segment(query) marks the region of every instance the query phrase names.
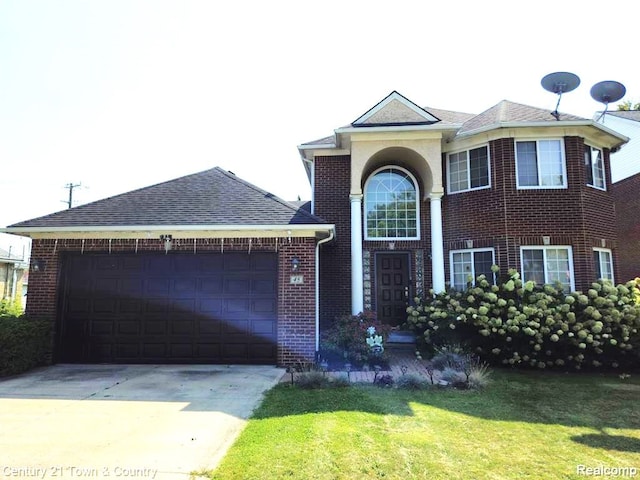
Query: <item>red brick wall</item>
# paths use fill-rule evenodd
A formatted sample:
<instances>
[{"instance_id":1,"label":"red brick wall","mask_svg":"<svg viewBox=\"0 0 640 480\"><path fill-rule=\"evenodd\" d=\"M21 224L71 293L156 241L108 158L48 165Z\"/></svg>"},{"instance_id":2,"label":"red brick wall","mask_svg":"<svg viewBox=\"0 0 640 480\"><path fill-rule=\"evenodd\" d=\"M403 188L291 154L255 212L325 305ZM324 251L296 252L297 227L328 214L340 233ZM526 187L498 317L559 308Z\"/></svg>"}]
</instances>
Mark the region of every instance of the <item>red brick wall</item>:
<instances>
[{"instance_id":1,"label":"red brick wall","mask_svg":"<svg viewBox=\"0 0 640 480\"><path fill-rule=\"evenodd\" d=\"M542 189L520 190L516 189L515 166L515 144L511 137L490 142L491 174L492 188L449 195L444 198L444 226L446 275L449 279L449 260L447 252L451 249L465 249L464 240L474 240L474 248L494 246L496 254L496 260L504 274L508 268L520 269L520 245L543 245L542 236L550 236L551 245L572 245L576 289L585 289L596 277L592 248L601 246L603 238L606 248L615 249L616 242L613 200L610 189L603 191L587 186L584 166L583 141L581 137L565 137L565 147L568 189ZM604 155L608 170L608 160L609 152L605 150Z\"/></svg>"},{"instance_id":2,"label":"red brick wall","mask_svg":"<svg viewBox=\"0 0 640 480\"><path fill-rule=\"evenodd\" d=\"M612 189L615 198L616 220L619 241L616 260L617 272L616 281L621 283L640 276L640 173L613 184Z\"/></svg>"},{"instance_id":3,"label":"red brick wall","mask_svg":"<svg viewBox=\"0 0 640 480\"><path fill-rule=\"evenodd\" d=\"M336 236L334 241L321 246L320 257L320 319L322 328L328 326L337 316L351 314L351 255L350 250L351 240L350 217L350 156L325 156L315 158L314 169L314 213L328 222L336 225Z\"/></svg>"},{"instance_id":4,"label":"red brick wall","mask_svg":"<svg viewBox=\"0 0 640 480\"><path fill-rule=\"evenodd\" d=\"M310 238L293 238L289 241L285 238L256 238L252 239L199 239L195 240L196 252L241 251L278 251L278 339L277 360L279 365L286 365L301 360L310 361L314 359L315 349L315 240ZM62 239L58 240L33 240L31 259L45 260L46 264L45 270L40 272L30 272L29 290L26 311L27 315L51 320L54 330L57 311L58 295L57 291L60 274L60 261L62 252L143 252L164 251L164 244L158 239L123 240L89 239ZM290 284L291 262L292 257L298 257L301 261L299 272L304 278L304 283L300 285ZM194 238L174 240L173 250L194 252Z\"/></svg>"}]
</instances>

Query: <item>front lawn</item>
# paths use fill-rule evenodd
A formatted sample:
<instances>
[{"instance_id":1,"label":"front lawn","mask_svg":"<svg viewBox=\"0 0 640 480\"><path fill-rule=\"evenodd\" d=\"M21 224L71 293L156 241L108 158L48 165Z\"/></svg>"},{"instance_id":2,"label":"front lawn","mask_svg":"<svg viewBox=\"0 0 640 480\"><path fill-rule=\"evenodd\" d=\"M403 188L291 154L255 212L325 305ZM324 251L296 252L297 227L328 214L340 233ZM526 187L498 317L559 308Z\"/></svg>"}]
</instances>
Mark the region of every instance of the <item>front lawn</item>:
<instances>
[{"instance_id":1,"label":"front lawn","mask_svg":"<svg viewBox=\"0 0 640 480\"><path fill-rule=\"evenodd\" d=\"M498 371L492 375L493 382L483 391L430 390L412 391L363 386L306 391L284 383L269 391L242 434L210 478L218 480L237 479L493 479L585 479L586 468L622 468L626 470L593 470L602 473L597 478L634 478L640 478L640 379L638 375L623 379L614 374L574 374Z\"/></svg>"}]
</instances>

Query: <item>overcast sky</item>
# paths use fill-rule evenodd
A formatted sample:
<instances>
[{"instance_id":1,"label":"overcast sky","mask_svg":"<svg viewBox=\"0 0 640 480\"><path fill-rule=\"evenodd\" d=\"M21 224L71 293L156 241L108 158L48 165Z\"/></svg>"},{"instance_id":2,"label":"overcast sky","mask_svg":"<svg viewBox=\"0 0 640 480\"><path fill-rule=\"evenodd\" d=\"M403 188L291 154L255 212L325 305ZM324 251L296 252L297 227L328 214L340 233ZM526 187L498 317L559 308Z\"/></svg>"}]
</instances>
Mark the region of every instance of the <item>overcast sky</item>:
<instances>
[{"instance_id":1,"label":"overcast sky","mask_svg":"<svg viewBox=\"0 0 640 480\"><path fill-rule=\"evenodd\" d=\"M310 198L310 190L296 146L330 134L336 128L351 122L395 89L421 106L480 113L504 99L553 110L557 97L541 88L539 79L553 71L571 71L583 80L579 88L563 97L560 110L590 118L601 106L588 95L592 85L601 80L618 80L627 86L627 99L640 101L640 81L635 2L611 0L603 2L569 0L520 3L511 1L311 1L111 0L100 1L0 0L0 227L66 208L67 183L83 183L73 194L77 205L219 166L287 200Z\"/></svg>"}]
</instances>

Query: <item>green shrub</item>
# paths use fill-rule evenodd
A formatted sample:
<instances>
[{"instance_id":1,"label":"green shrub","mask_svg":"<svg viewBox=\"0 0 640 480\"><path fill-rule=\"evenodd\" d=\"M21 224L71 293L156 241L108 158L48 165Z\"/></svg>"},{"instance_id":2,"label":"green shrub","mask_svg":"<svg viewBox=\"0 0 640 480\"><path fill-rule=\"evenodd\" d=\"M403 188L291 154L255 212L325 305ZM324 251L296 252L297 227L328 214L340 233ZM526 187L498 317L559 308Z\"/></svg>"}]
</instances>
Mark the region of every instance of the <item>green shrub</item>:
<instances>
[{"instance_id":1,"label":"green shrub","mask_svg":"<svg viewBox=\"0 0 640 480\"><path fill-rule=\"evenodd\" d=\"M397 378L396 382L396 387L401 389L414 390L420 390L428 387L428 386L424 379L417 375L413 374L406 374Z\"/></svg>"},{"instance_id":2,"label":"green shrub","mask_svg":"<svg viewBox=\"0 0 640 480\"><path fill-rule=\"evenodd\" d=\"M309 371L300 374L297 378L295 383L301 388L306 389L337 388L350 386L350 383L346 377L331 377L317 371Z\"/></svg>"},{"instance_id":3,"label":"green shrub","mask_svg":"<svg viewBox=\"0 0 640 480\"><path fill-rule=\"evenodd\" d=\"M7 299L3 299L5 300L0 300L0 318L9 317L20 317L23 313L22 304L21 306L20 300L11 301Z\"/></svg>"},{"instance_id":4,"label":"green shrub","mask_svg":"<svg viewBox=\"0 0 640 480\"><path fill-rule=\"evenodd\" d=\"M375 317L375 312L365 312L357 315L349 315L338 317L329 328L323 331L320 347L320 356L334 368L341 369L347 362L358 367L366 364L370 366L377 365L386 365L388 360L383 347L372 347L366 341L372 337L370 328L375 329L375 336L382 336L382 346L388 337L390 327L379 322Z\"/></svg>"},{"instance_id":5,"label":"green shrub","mask_svg":"<svg viewBox=\"0 0 640 480\"><path fill-rule=\"evenodd\" d=\"M532 282L522 282L517 271L510 270L507 278L498 285L491 285L483 275L479 276L474 287L470 286L464 291L451 290L441 294L415 299L415 305L409 307L407 324L427 347L433 350L436 345L460 343L490 363L541 368L595 368L604 366L612 368L637 367L640 357L640 279L616 286L607 281L594 282L586 293L578 292L565 293L560 285L537 286Z\"/></svg>"},{"instance_id":6,"label":"green shrub","mask_svg":"<svg viewBox=\"0 0 640 480\"><path fill-rule=\"evenodd\" d=\"M47 357L50 352L50 323L43 320L39 320L22 317L2 316L0 320L0 376L17 374L47 363Z\"/></svg>"},{"instance_id":7,"label":"green shrub","mask_svg":"<svg viewBox=\"0 0 640 480\"><path fill-rule=\"evenodd\" d=\"M463 348L458 345L443 345L441 346L434 346L435 354L430 361L432 368L436 370L442 370L447 367L455 368L463 366L468 363L468 359L463 352Z\"/></svg>"},{"instance_id":8,"label":"green shrub","mask_svg":"<svg viewBox=\"0 0 640 480\"><path fill-rule=\"evenodd\" d=\"M441 379L456 387L462 388L462 387L466 388L467 384L467 379L465 373L455 368L451 367L445 367L441 374Z\"/></svg>"}]
</instances>

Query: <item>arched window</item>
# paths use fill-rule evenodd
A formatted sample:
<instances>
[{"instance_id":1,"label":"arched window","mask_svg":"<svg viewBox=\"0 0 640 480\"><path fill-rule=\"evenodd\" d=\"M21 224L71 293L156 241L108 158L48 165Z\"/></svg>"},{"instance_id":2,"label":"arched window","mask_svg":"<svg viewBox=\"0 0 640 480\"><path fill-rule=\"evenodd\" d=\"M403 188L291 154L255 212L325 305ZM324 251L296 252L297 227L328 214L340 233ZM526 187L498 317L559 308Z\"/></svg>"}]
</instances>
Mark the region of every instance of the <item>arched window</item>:
<instances>
[{"instance_id":1,"label":"arched window","mask_svg":"<svg viewBox=\"0 0 640 480\"><path fill-rule=\"evenodd\" d=\"M396 167L385 167L373 173L367 181L364 192L365 214L365 238L375 240L398 239L419 239L419 212L417 183L411 173Z\"/></svg>"}]
</instances>

